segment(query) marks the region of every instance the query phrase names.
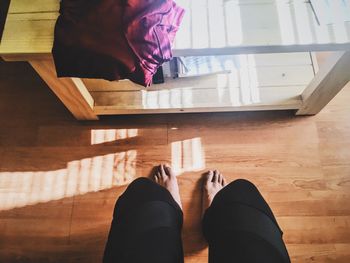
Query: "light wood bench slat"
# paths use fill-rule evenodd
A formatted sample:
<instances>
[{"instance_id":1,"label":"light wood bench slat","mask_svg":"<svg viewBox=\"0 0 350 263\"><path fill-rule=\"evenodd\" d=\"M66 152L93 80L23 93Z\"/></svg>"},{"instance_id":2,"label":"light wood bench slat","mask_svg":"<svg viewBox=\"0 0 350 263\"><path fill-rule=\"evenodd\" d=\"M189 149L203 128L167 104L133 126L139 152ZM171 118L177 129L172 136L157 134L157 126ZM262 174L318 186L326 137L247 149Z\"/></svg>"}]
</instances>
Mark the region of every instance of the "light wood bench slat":
<instances>
[{"instance_id":1,"label":"light wood bench slat","mask_svg":"<svg viewBox=\"0 0 350 263\"><path fill-rule=\"evenodd\" d=\"M350 22L330 25L317 25L309 4L301 0L283 1L279 0L273 1L252 0L248 1L230 1L214 0L208 1L193 0L191 1L178 1L178 4L186 9L186 14L176 38L173 52L175 56L186 55L196 55L246 53L263 53L326 50L350 50ZM54 26L58 15L59 1L55 0L36 0L32 1L12 0L2 41L0 45L0 55L29 54L49 54L52 48ZM214 26L213 21L221 23L223 29ZM226 17L222 22L219 18L221 13Z\"/></svg>"}]
</instances>

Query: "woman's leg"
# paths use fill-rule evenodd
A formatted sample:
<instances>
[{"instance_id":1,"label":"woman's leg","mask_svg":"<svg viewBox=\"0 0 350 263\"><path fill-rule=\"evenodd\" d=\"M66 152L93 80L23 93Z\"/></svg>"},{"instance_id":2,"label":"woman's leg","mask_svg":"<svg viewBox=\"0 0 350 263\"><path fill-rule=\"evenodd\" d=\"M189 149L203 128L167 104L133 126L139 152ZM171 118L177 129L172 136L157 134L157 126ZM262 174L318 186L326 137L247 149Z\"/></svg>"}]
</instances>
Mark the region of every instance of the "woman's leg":
<instances>
[{"instance_id":1,"label":"woman's leg","mask_svg":"<svg viewBox=\"0 0 350 263\"><path fill-rule=\"evenodd\" d=\"M132 182L124 193L116 203L110 231L104 254L103 262L119 262L132 263L140 262L173 263L183 262L183 252L181 238L181 232L183 216L181 208L181 203L176 178L171 171L169 167L159 166L154 176L155 182L145 178L139 178Z\"/></svg>"},{"instance_id":2,"label":"woman's leg","mask_svg":"<svg viewBox=\"0 0 350 263\"><path fill-rule=\"evenodd\" d=\"M207 175L204 183L203 194L203 231L209 245L209 262L213 263L222 262L245 262L250 263L267 262L271 263L278 262L290 262L289 257L282 238L282 233L270 208L258 190L251 182L242 179L232 182L226 186L223 176L217 171L210 171Z\"/></svg>"}]
</instances>

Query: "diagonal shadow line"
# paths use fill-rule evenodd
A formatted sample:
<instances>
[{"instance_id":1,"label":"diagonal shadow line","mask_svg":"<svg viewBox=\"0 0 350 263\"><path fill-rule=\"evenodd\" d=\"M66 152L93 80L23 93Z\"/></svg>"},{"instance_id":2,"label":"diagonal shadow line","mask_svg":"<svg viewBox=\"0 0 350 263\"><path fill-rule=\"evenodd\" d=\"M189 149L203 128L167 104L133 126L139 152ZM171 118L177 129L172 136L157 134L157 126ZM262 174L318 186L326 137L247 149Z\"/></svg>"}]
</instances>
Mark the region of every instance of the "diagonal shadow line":
<instances>
[{"instance_id":1,"label":"diagonal shadow line","mask_svg":"<svg viewBox=\"0 0 350 263\"><path fill-rule=\"evenodd\" d=\"M1 41L5 25L8 11L10 3L10 0L0 0L0 44L1 42Z\"/></svg>"}]
</instances>

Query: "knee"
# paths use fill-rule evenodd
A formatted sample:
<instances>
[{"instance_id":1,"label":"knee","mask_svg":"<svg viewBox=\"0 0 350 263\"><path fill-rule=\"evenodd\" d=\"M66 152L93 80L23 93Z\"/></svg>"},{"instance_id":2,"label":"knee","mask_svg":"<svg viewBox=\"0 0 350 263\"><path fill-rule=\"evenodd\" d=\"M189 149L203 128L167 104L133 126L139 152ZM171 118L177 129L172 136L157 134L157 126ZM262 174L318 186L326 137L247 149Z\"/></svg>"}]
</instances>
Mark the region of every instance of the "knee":
<instances>
[{"instance_id":1,"label":"knee","mask_svg":"<svg viewBox=\"0 0 350 263\"><path fill-rule=\"evenodd\" d=\"M240 178L241 179L237 179L232 182L233 183L238 184L249 185L253 185L253 186L255 185L251 182L249 180Z\"/></svg>"},{"instance_id":2,"label":"knee","mask_svg":"<svg viewBox=\"0 0 350 263\"><path fill-rule=\"evenodd\" d=\"M153 182L149 179L145 177L141 177L137 178L130 183L128 187L128 188L132 187L131 188L146 184L152 183Z\"/></svg>"},{"instance_id":3,"label":"knee","mask_svg":"<svg viewBox=\"0 0 350 263\"><path fill-rule=\"evenodd\" d=\"M257 190L257 188L253 183L248 180L244 179L239 179L235 180L228 184L226 187L232 187L237 188L252 189Z\"/></svg>"}]
</instances>

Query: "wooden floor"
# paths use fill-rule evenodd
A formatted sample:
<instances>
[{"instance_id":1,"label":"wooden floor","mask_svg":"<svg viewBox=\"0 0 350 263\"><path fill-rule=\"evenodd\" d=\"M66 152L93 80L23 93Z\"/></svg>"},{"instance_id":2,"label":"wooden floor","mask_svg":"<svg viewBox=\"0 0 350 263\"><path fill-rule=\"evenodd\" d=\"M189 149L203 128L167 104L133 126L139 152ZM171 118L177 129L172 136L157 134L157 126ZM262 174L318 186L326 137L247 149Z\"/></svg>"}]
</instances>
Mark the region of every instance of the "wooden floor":
<instances>
[{"instance_id":1,"label":"wooden floor","mask_svg":"<svg viewBox=\"0 0 350 263\"><path fill-rule=\"evenodd\" d=\"M100 262L109 228L115 199L121 194L132 179L149 174L153 166L161 162L169 162L179 174L179 181L185 216L183 238L187 263L207 262L207 249L199 230L201 194L199 180L206 169L219 168L230 181L240 177L248 179L256 184L273 209L284 232L284 237L293 262L350 263L350 85L345 89L319 114L313 117L294 117L293 112L258 112L240 113L109 117L97 122L77 122L56 98L28 65L24 63L0 63L0 262Z\"/></svg>"}]
</instances>

